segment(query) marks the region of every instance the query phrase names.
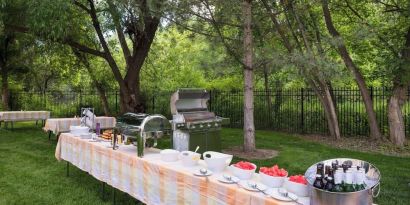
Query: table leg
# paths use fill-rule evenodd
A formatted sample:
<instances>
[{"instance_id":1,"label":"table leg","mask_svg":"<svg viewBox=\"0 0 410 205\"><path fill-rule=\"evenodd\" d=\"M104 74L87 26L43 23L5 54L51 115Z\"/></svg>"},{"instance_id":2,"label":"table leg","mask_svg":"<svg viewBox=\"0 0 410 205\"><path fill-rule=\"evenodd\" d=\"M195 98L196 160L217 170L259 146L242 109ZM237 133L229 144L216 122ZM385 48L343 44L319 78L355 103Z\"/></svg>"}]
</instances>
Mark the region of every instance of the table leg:
<instances>
[{"instance_id":1,"label":"table leg","mask_svg":"<svg viewBox=\"0 0 410 205\"><path fill-rule=\"evenodd\" d=\"M102 183L102 190L101 195L103 202L105 198L105 184L107 183L103 182Z\"/></svg>"},{"instance_id":2,"label":"table leg","mask_svg":"<svg viewBox=\"0 0 410 205\"><path fill-rule=\"evenodd\" d=\"M116 190L113 186L112 191L113 189L112 193L113 191L113 200L112 198L113 202L113 205L117 204L116 203Z\"/></svg>"},{"instance_id":3,"label":"table leg","mask_svg":"<svg viewBox=\"0 0 410 205\"><path fill-rule=\"evenodd\" d=\"M69 177L69 163L67 160L66 165L66 177Z\"/></svg>"},{"instance_id":4,"label":"table leg","mask_svg":"<svg viewBox=\"0 0 410 205\"><path fill-rule=\"evenodd\" d=\"M51 136L52 132L50 131L48 131L48 140L50 141L51 140Z\"/></svg>"},{"instance_id":5,"label":"table leg","mask_svg":"<svg viewBox=\"0 0 410 205\"><path fill-rule=\"evenodd\" d=\"M36 120L36 126L38 126L38 120Z\"/></svg>"}]
</instances>

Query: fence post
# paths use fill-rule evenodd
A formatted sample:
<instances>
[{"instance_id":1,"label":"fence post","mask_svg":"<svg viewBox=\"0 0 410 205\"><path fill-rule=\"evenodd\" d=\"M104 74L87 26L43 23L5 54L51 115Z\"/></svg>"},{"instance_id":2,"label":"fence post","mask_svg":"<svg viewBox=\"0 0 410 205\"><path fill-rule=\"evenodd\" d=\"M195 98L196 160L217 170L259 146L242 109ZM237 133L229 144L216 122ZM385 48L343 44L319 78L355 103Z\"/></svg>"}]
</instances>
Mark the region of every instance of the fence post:
<instances>
[{"instance_id":1,"label":"fence post","mask_svg":"<svg viewBox=\"0 0 410 205\"><path fill-rule=\"evenodd\" d=\"M212 97L213 99L212 94L212 90L209 90L209 97L210 95L209 99L208 104L209 102L209 110L212 111L213 111L212 106Z\"/></svg>"},{"instance_id":2,"label":"fence post","mask_svg":"<svg viewBox=\"0 0 410 205\"><path fill-rule=\"evenodd\" d=\"M115 91L115 110L117 114L119 113L118 110L118 91Z\"/></svg>"},{"instance_id":3,"label":"fence post","mask_svg":"<svg viewBox=\"0 0 410 205\"><path fill-rule=\"evenodd\" d=\"M373 105L374 103L373 101L374 97L374 90L372 85L370 88L370 95L372 102Z\"/></svg>"},{"instance_id":4,"label":"fence post","mask_svg":"<svg viewBox=\"0 0 410 205\"><path fill-rule=\"evenodd\" d=\"M11 112L13 109L13 95L11 90L9 90L9 105L8 105ZM5 110L6 110L6 108L2 108Z\"/></svg>"},{"instance_id":5,"label":"fence post","mask_svg":"<svg viewBox=\"0 0 410 205\"><path fill-rule=\"evenodd\" d=\"M155 93L152 98L152 113L155 113Z\"/></svg>"},{"instance_id":6,"label":"fence post","mask_svg":"<svg viewBox=\"0 0 410 205\"><path fill-rule=\"evenodd\" d=\"M304 88L301 88L301 105L300 107L301 111L300 109L301 114L301 118L300 121L301 119L300 123L301 131L303 133L305 132L304 125Z\"/></svg>"}]
</instances>

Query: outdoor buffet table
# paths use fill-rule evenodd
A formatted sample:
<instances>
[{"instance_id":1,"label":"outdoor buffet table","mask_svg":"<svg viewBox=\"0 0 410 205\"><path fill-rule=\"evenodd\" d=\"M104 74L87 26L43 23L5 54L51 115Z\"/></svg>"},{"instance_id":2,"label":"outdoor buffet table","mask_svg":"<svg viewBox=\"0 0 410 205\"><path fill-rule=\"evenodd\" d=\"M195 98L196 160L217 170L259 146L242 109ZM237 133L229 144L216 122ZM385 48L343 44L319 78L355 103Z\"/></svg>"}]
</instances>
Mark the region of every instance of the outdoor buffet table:
<instances>
[{"instance_id":1,"label":"outdoor buffet table","mask_svg":"<svg viewBox=\"0 0 410 205\"><path fill-rule=\"evenodd\" d=\"M70 130L70 126L76 126L80 125L80 118L54 118L46 120L43 130L51 133L51 132L57 135L64 132L69 132ZM100 123L100 128L103 129L109 129L115 127L116 121L117 120L113 117L108 117L103 116L99 117L95 117L95 123Z\"/></svg>"},{"instance_id":2,"label":"outdoor buffet table","mask_svg":"<svg viewBox=\"0 0 410 205\"><path fill-rule=\"evenodd\" d=\"M7 111L3 112L0 112L0 122L3 121L7 123L7 122L24 121L35 121L42 120L42 123L44 123L44 120L48 119L50 116L50 112L48 111Z\"/></svg>"},{"instance_id":3,"label":"outdoor buffet table","mask_svg":"<svg viewBox=\"0 0 410 205\"><path fill-rule=\"evenodd\" d=\"M106 183L118 189L147 204L211 204L270 205L295 204L290 202L282 202L266 196L259 192L251 192L241 188L234 184L224 184L219 182L216 178L218 174L214 174L208 177L202 177L194 176L193 172L199 169L204 162L200 161L200 166L190 167L185 167L179 162L166 162L162 161L158 149L146 149L144 158L137 157L137 151L135 146L129 145L121 145L116 151L109 147L110 142L92 142L88 139L82 139L71 134L67 133L62 133L60 137L56 148L55 157L59 160L64 160L89 173L97 179ZM309 198L304 197L299 200L305 204L309 204Z\"/></svg>"}]
</instances>

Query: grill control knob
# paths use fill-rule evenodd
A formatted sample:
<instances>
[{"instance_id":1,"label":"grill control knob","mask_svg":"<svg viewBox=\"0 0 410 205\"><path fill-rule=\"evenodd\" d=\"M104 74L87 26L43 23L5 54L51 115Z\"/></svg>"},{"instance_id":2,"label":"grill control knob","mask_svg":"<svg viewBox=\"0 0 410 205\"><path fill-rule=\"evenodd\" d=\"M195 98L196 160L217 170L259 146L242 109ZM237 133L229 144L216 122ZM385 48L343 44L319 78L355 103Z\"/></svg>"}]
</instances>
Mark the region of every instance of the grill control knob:
<instances>
[{"instance_id":1,"label":"grill control knob","mask_svg":"<svg viewBox=\"0 0 410 205\"><path fill-rule=\"evenodd\" d=\"M192 126L192 129L195 129L195 126Z\"/></svg>"},{"instance_id":2,"label":"grill control knob","mask_svg":"<svg viewBox=\"0 0 410 205\"><path fill-rule=\"evenodd\" d=\"M203 125L201 123L200 128L203 128Z\"/></svg>"},{"instance_id":3,"label":"grill control knob","mask_svg":"<svg viewBox=\"0 0 410 205\"><path fill-rule=\"evenodd\" d=\"M219 126L218 125L218 123L215 123L215 127Z\"/></svg>"},{"instance_id":4,"label":"grill control knob","mask_svg":"<svg viewBox=\"0 0 410 205\"><path fill-rule=\"evenodd\" d=\"M211 124L208 124L208 127L211 127Z\"/></svg>"}]
</instances>

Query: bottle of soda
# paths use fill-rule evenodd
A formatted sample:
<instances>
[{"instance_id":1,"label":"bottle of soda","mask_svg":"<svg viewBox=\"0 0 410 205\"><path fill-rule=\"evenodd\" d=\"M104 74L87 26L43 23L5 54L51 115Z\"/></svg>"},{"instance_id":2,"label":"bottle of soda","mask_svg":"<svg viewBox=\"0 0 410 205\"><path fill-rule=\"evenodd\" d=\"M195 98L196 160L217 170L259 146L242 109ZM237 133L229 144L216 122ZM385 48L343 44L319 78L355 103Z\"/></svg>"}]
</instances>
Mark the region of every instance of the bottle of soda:
<instances>
[{"instance_id":1,"label":"bottle of soda","mask_svg":"<svg viewBox=\"0 0 410 205\"><path fill-rule=\"evenodd\" d=\"M324 187L323 179L321 174L316 174L316 178L313 184L313 186L319 189L323 189Z\"/></svg>"},{"instance_id":2,"label":"bottle of soda","mask_svg":"<svg viewBox=\"0 0 410 205\"><path fill-rule=\"evenodd\" d=\"M341 192L345 191L343 190L342 181L342 173L339 173L343 171L337 170L335 174L334 181L334 186L332 190L334 192Z\"/></svg>"},{"instance_id":3,"label":"bottle of soda","mask_svg":"<svg viewBox=\"0 0 410 205\"><path fill-rule=\"evenodd\" d=\"M353 174L351 170L347 170L345 174L346 174L345 177L344 190L344 192L354 192L355 190L353 184Z\"/></svg>"},{"instance_id":4,"label":"bottle of soda","mask_svg":"<svg viewBox=\"0 0 410 205\"><path fill-rule=\"evenodd\" d=\"M366 177L364 168L359 168L359 169L356 174L356 191L364 190L366 188L365 179Z\"/></svg>"},{"instance_id":5,"label":"bottle of soda","mask_svg":"<svg viewBox=\"0 0 410 205\"><path fill-rule=\"evenodd\" d=\"M326 186L325 184L324 190L331 191L334 189L335 185L334 182L335 184L333 177L329 176L327 178Z\"/></svg>"}]
</instances>

